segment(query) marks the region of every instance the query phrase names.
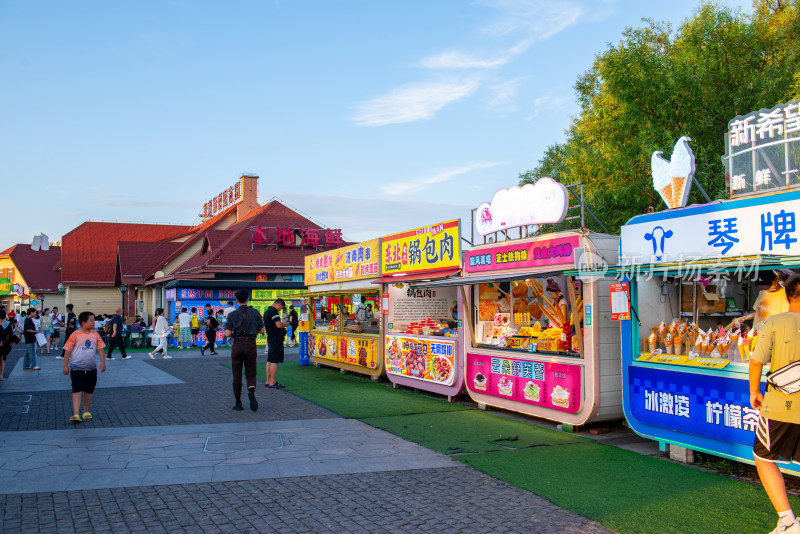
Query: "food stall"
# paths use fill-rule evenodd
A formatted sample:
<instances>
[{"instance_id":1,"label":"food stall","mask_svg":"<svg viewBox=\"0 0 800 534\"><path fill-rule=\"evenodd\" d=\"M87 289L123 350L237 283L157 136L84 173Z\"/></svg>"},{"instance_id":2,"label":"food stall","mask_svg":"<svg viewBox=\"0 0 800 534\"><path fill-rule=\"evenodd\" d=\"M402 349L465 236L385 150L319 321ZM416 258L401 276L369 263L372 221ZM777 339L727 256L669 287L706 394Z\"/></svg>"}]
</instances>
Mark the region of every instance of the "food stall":
<instances>
[{"instance_id":1,"label":"food stall","mask_svg":"<svg viewBox=\"0 0 800 534\"><path fill-rule=\"evenodd\" d=\"M729 200L636 216L621 228L620 265L629 281L633 318L621 322L624 410L631 428L642 436L664 443L752 464L752 449L759 412L750 407L748 373L750 352L758 341L756 326L770 314L786 311L785 295L779 281L800 268L800 239L794 218L800 209L799 177L797 171L800 157L788 148L797 137L798 124L796 120L794 137L784 135L790 121L780 122L781 131L756 136L754 114L731 120L726 138ZM797 464L780 464L785 471L800 474ZM781 105L796 115L797 103ZM765 115L773 110L762 110L756 114ZM758 148L763 144L770 145L763 151Z\"/></svg>"},{"instance_id":2,"label":"food stall","mask_svg":"<svg viewBox=\"0 0 800 534\"><path fill-rule=\"evenodd\" d=\"M308 256L305 265L305 280L309 289L306 295L311 316L307 347L310 362L317 366L326 365L371 376L375 380L384 373L382 354L381 318L379 288L371 282L380 276L380 239L368 241ZM362 302L373 303L374 317L363 321L358 320L353 313L355 307Z\"/></svg>"},{"instance_id":3,"label":"food stall","mask_svg":"<svg viewBox=\"0 0 800 534\"><path fill-rule=\"evenodd\" d=\"M431 287L458 284L464 304L465 346L465 384L470 397L476 402L560 422L567 429L591 422L622 418L620 365L619 360L620 340L617 324L610 322L609 286L615 281L602 275L582 276L602 264L616 264L619 237L580 230L526 237L521 230L519 239L509 239L509 228L564 221L568 207L565 186L544 177L535 184L499 190L490 202L478 206L475 227L479 234L505 237L505 241L480 244L467 251L464 259L463 276L460 280L432 283Z\"/></svg>"},{"instance_id":4,"label":"food stall","mask_svg":"<svg viewBox=\"0 0 800 534\"><path fill-rule=\"evenodd\" d=\"M284 290L276 290L254 289L251 292L251 298L249 305L254 309L258 310L262 317L267 307L271 306L277 298L281 298L285 301L286 307L285 313L288 313L289 306L293 305L298 313L298 320L304 300L297 296L306 293L303 291L294 289ZM256 339L256 345L265 347L267 341L266 334L259 334Z\"/></svg>"},{"instance_id":5,"label":"food stall","mask_svg":"<svg viewBox=\"0 0 800 534\"><path fill-rule=\"evenodd\" d=\"M384 237L381 240L381 268L383 276L373 282L381 284L385 328L383 355L387 376L394 386L403 385L443 395L450 401L463 391L463 327L461 322L463 302L456 286L433 288L425 286L430 282L452 279L461 273L460 220L453 220Z\"/></svg>"},{"instance_id":6,"label":"food stall","mask_svg":"<svg viewBox=\"0 0 800 534\"><path fill-rule=\"evenodd\" d=\"M183 307L190 311L192 307L196 308L200 326L200 330L197 336L197 346L204 346L206 342L204 323L205 319L205 304L210 302L215 313L220 310L224 310L229 300L235 300L234 294L236 290L230 289L179 288L167 288L165 294L167 305L167 319L170 325L175 324ZM218 328L216 343L222 343L224 328ZM177 346L177 332L173 340L173 345Z\"/></svg>"}]
</instances>

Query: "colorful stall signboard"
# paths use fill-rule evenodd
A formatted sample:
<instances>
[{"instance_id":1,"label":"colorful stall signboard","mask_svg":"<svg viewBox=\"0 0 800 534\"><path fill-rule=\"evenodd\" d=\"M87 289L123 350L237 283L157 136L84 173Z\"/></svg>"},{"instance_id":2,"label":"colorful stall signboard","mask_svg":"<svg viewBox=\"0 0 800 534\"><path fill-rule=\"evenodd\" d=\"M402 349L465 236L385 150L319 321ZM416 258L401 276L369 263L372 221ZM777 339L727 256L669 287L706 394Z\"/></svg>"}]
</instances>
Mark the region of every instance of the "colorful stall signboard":
<instances>
[{"instance_id":1,"label":"colorful stall signboard","mask_svg":"<svg viewBox=\"0 0 800 534\"><path fill-rule=\"evenodd\" d=\"M706 374L683 373L640 366L630 366L628 373L628 408L635 419L641 423L752 447L760 410L750 408L748 381Z\"/></svg>"},{"instance_id":2,"label":"colorful stall signboard","mask_svg":"<svg viewBox=\"0 0 800 534\"><path fill-rule=\"evenodd\" d=\"M423 339L411 336L387 335L385 339L385 359L387 372L444 385L453 385L455 377L456 353L456 341Z\"/></svg>"},{"instance_id":3,"label":"colorful stall signboard","mask_svg":"<svg viewBox=\"0 0 800 534\"><path fill-rule=\"evenodd\" d=\"M609 285L610 296L611 321L630 320L631 318L629 295L629 286L628 282L622 282L618 283L613 283Z\"/></svg>"},{"instance_id":4,"label":"colorful stall signboard","mask_svg":"<svg viewBox=\"0 0 800 534\"><path fill-rule=\"evenodd\" d=\"M727 367L731 360L720 358L696 357L685 355L679 355L663 353L656 354L647 352L637 357L637 361L644 361L669 365L679 365L693 367L698 367L720 369Z\"/></svg>"},{"instance_id":5,"label":"colorful stall signboard","mask_svg":"<svg viewBox=\"0 0 800 534\"><path fill-rule=\"evenodd\" d=\"M327 335L316 333L310 333L308 337L309 356L372 369L376 369L378 360L378 340L360 338L338 335Z\"/></svg>"},{"instance_id":6,"label":"colorful stall signboard","mask_svg":"<svg viewBox=\"0 0 800 534\"><path fill-rule=\"evenodd\" d=\"M13 286L12 282L7 278L0 278L0 295L6 295L12 292Z\"/></svg>"},{"instance_id":7,"label":"colorful stall signboard","mask_svg":"<svg viewBox=\"0 0 800 534\"><path fill-rule=\"evenodd\" d=\"M540 362L523 359L467 353L466 379L467 387L473 392L553 409L570 413L577 413L581 407L582 394L581 390L582 376L582 366L547 362Z\"/></svg>"},{"instance_id":8,"label":"colorful stall signboard","mask_svg":"<svg viewBox=\"0 0 800 534\"><path fill-rule=\"evenodd\" d=\"M738 116L729 122L725 140L726 153L723 159L726 169L726 179L731 198L735 197L779 190L800 185L800 153L797 149L800 138L800 100L794 100L766 109L762 109L742 116Z\"/></svg>"},{"instance_id":9,"label":"colorful stall signboard","mask_svg":"<svg viewBox=\"0 0 800 534\"><path fill-rule=\"evenodd\" d=\"M272 290L254 289L251 293L251 300L256 301L256 300L273 301L280 297L290 297L302 291L298 290Z\"/></svg>"},{"instance_id":10,"label":"colorful stall signboard","mask_svg":"<svg viewBox=\"0 0 800 534\"><path fill-rule=\"evenodd\" d=\"M450 270L460 267L461 253L460 220L457 219L384 237L381 242L382 253L380 259L383 274L403 274L423 271L430 272Z\"/></svg>"},{"instance_id":11,"label":"colorful stall signboard","mask_svg":"<svg viewBox=\"0 0 800 534\"><path fill-rule=\"evenodd\" d=\"M506 189L500 189L494 194L491 203L483 203L478 206L475 224L478 234L483 235L516 227L537 224L557 223L563 220L568 209L568 193L565 186L548 177L543 177L534 184L527 184L521 187L517 186Z\"/></svg>"},{"instance_id":12,"label":"colorful stall signboard","mask_svg":"<svg viewBox=\"0 0 800 534\"><path fill-rule=\"evenodd\" d=\"M752 199L744 199L685 208L679 212L671 211L637 216L621 228L620 261L622 265L642 265L658 262L684 263L715 258L721 259L763 255L800 256L800 227L798 227L797 214L800 210L800 192L793 191L759 198L757 202Z\"/></svg>"},{"instance_id":13,"label":"colorful stall signboard","mask_svg":"<svg viewBox=\"0 0 800 534\"><path fill-rule=\"evenodd\" d=\"M310 286L319 284L377 278L380 274L379 268L380 242L378 238L369 241L308 256L305 261L305 281Z\"/></svg>"},{"instance_id":14,"label":"colorful stall signboard","mask_svg":"<svg viewBox=\"0 0 800 534\"><path fill-rule=\"evenodd\" d=\"M514 244L507 244L467 251L466 254L464 270L468 273L524 268L537 268L548 265L567 264L574 264L575 249L579 246L579 236L572 236L518 242Z\"/></svg>"},{"instance_id":15,"label":"colorful stall signboard","mask_svg":"<svg viewBox=\"0 0 800 534\"><path fill-rule=\"evenodd\" d=\"M180 289L168 290L167 300L201 300L205 299L212 300L231 300L235 298L235 290L195 289L188 289L182 288Z\"/></svg>"}]
</instances>

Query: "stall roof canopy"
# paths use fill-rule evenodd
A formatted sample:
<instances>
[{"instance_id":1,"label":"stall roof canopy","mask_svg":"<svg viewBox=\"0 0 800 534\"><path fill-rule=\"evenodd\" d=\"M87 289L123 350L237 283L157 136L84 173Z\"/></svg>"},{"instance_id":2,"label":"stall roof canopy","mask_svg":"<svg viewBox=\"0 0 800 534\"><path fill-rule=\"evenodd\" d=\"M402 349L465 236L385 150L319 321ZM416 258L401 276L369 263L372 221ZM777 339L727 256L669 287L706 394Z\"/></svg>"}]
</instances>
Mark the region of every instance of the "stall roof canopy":
<instances>
[{"instance_id":1,"label":"stall roof canopy","mask_svg":"<svg viewBox=\"0 0 800 534\"><path fill-rule=\"evenodd\" d=\"M454 269L440 270L431 270L419 271L414 273L410 273L391 275L385 275L370 282L374 284L387 283L409 282L423 280L438 280L451 277L459 273L462 270L459 268L452 268Z\"/></svg>"},{"instance_id":2,"label":"stall roof canopy","mask_svg":"<svg viewBox=\"0 0 800 534\"><path fill-rule=\"evenodd\" d=\"M224 289L305 289L304 282L262 282L246 281L224 280L175 280L168 283L164 286L167 289L178 288L207 289L205 288Z\"/></svg>"},{"instance_id":3,"label":"stall roof canopy","mask_svg":"<svg viewBox=\"0 0 800 534\"><path fill-rule=\"evenodd\" d=\"M501 282L555 276L561 276L565 274L564 268L552 271L521 272L502 274L479 275L426 282L411 283L412 286L429 287L442 287L466 285L495 282Z\"/></svg>"}]
</instances>

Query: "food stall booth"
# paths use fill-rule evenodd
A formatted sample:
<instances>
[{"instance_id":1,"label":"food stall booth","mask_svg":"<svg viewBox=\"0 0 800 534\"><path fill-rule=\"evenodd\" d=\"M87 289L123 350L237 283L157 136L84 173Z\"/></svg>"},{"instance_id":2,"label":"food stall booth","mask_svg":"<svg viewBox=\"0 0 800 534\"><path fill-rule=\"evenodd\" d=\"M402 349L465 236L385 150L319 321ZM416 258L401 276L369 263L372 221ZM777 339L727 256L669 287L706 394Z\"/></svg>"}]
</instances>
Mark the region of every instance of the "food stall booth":
<instances>
[{"instance_id":1,"label":"food stall booth","mask_svg":"<svg viewBox=\"0 0 800 534\"><path fill-rule=\"evenodd\" d=\"M381 319L379 287L372 283L380 274L380 239L368 241L308 256L305 261L305 281L309 289L307 295L311 330L308 335L307 349L310 362L317 366L324 365L368 375L377 380L384 372L382 353ZM360 321L353 315L354 307L362 302L371 303L375 315L368 320Z\"/></svg>"},{"instance_id":2,"label":"food stall booth","mask_svg":"<svg viewBox=\"0 0 800 534\"><path fill-rule=\"evenodd\" d=\"M792 139L799 140L800 123L795 122L795 136L773 135L758 136L750 127L742 132L740 125L756 126L745 116L731 121L726 139L726 168L730 199L682 208L687 200L673 202L672 210L635 216L621 229L620 268L625 271L634 316L621 322L624 408L629 427L642 436L658 441L663 451L666 444L685 449L675 456L690 462L693 450L752 464L752 448L760 412L750 407L748 374L750 353L758 341L757 326L769 315L789 309L780 281L800 268L800 236L797 231L796 215L800 210L800 191L795 190L800 181L797 170L800 158L788 149ZM800 468L795 464L779 464L783 470L798 475ZM691 157L690 185L695 166ZM771 143L763 152L758 146ZM791 107L797 117L798 105ZM761 116L773 110L760 110Z\"/></svg>"},{"instance_id":3,"label":"food stall booth","mask_svg":"<svg viewBox=\"0 0 800 534\"><path fill-rule=\"evenodd\" d=\"M489 405L559 422L568 430L587 423L622 418L620 365L619 360L620 341L617 324L610 321L609 286L616 281L600 274L585 277L589 268L597 270L601 264L616 264L619 237L580 230L526 237L520 232L520 238L478 245L466 252L462 279L432 283L431 287L458 284L464 304L465 348L465 382L469 396L480 405ZM568 207L565 186L544 177L534 185L502 189L495 194L491 204L485 203L478 207L475 228L483 236L499 230L501 236L508 237L508 228L532 224L556 223L564 220Z\"/></svg>"},{"instance_id":4,"label":"food stall booth","mask_svg":"<svg viewBox=\"0 0 800 534\"><path fill-rule=\"evenodd\" d=\"M373 282L381 284L385 330L383 355L387 376L395 388L402 385L446 396L449 402L464 391L463 364L463 332L462 319L463 301L456 286L432 288L425 285L431 282L449 280L459 276L461 269L460 220L452 220L380 238L382 277Z\"/></svg>"}]
</instances>

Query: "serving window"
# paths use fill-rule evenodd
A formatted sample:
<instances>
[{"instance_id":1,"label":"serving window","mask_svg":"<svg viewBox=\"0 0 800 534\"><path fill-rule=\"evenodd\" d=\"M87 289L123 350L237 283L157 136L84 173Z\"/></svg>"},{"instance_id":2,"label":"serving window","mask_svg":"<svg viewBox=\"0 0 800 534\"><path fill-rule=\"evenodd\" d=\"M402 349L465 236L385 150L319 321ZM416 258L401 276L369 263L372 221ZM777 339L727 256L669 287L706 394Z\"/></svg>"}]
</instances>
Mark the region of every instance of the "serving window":
<instances>
[{"instance_id":1,"label":"serving window","mask_svg":"<svg viewBox=\"0 0 800 534\"><path fill-rule=\"evenodd\" d=\"M387 332L396 333L456 337L457 333L458 307L457 302L457 287L449 287L428 288L420 286L414 287L404 283L388 284L387 290L389 306L387 310Z\"/></svg>"},{"instance_id":2,"label":"serving window","mask_svg":"<svg viewBox=\"0 0 800 534\"><path fill-rule=\"evenodd\" d=\"M782 271L771 268L749 268L744 271L715 273L703 272L690 275L637 276L637 310L642 323L638 328L638 353L633 356L637 361L747 372L751 351L755 348L759 325L771 315L788 311L788 303L782 283L794 272L786 269Z\"/></svg>"},{"instance_id":3,"label":"serving window","mask_svg":"<svg viewBox=\"0 0 800 534\"><path fill-rule=\"evenodd\" d=\"M314 330L326 332L379 335L381 327L381 315L379 292L373 290L358 294L334 294L317 297L313 299L312 305L314 312Z\"/></svg>"},{"instance_id":4,"label":"serving window","mask_svg":"<svg viewBox=\"0 0 800 534\"><path fill-rule=\"evenodd\" d=\"M582 354L581 340L583 323L582 284L570 277L555 276L543 278L531 278L520 280L477 284L473 285L473 322L476 346L498 348L511 351L555 354L578 357Z\"/></svg>"}]
</instances>

